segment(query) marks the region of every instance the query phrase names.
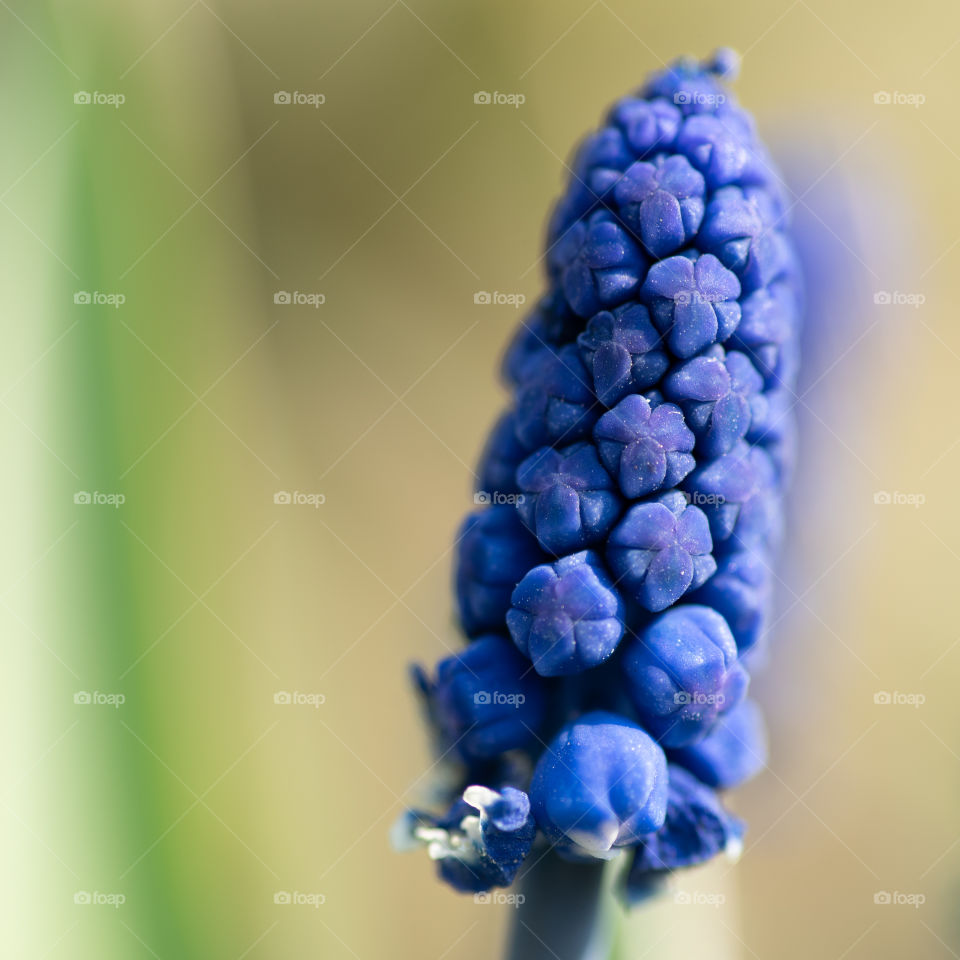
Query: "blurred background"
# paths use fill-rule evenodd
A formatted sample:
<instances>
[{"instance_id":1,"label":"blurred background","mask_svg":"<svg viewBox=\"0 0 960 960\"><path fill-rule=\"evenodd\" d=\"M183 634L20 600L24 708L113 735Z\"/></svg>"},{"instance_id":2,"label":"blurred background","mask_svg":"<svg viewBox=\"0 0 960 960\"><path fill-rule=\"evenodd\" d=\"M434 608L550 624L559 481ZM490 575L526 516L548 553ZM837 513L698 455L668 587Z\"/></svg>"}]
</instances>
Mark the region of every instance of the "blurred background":
<instances>
[{"instance_id":1,"label":"blurred background","mask_svg":"<svg viewBox=\"0 0 960 960\"><path fill-rule=\"evenodd\" d=\"M574 142L597 123L606 105L674 56L731 45L744 55L738 97L753 112L787 175L812 284L801 414L803 445L772 656L753 685L771 718L771 767L732 800L751 825L742 861L686 874L680 889L724 894L720 906L667 900L634 916L630 958L701 954L734 958L957 957L960 630L954 608L960 564L957 277L960 260L960 143L954 91L960 86L960 15L930 0L880 9L864 0L645 4L611 1L430 0L61 2L0 1L5 148L0 153L4 349L0 353L0 413L6 456L0 595L3 647L3 954L12 958L477 958L495 955L512 909L461 898L436 881L426 856L391 854L387 829L402 808L423 798L431 761L405 677L409 660L434 661L458 646L449 587L453 531L471 506L472 465L505 396L494 375L501 349L523 313L511 304L475 304L478 291L536 298L543 224ZM507 93L520 105L475 104L479 91Z\"/></svg>"}]
</instances>

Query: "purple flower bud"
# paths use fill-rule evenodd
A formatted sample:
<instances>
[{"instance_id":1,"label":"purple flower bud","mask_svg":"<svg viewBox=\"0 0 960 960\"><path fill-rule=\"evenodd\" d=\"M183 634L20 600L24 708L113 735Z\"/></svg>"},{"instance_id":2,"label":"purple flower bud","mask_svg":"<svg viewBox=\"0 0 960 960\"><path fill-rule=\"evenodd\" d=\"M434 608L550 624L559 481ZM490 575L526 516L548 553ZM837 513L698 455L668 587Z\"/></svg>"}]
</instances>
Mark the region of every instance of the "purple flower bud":
<instances>
[{"instance_id":1,"label":"purple flower bud","mask_svg":"<svg viewBox=\"0 0 960 960\"><path fill-rule=\"evenodd\" d=\"M477 470L477 490L489 494L498 493L507 495L517 493L516 472L519 465L531 452L516 436L516 420L513 412L507 412L500 417L492 429L480 458Z\"/></svg>"},{"instance_id":2,"label":"purple flower bud","mask_svg":"<svg viewBox=\"0 0 960 960\"><path fill-rule=\"evenodd\" d=\"M739 855L744 829L743 823L724 809L714 792L681 767L671 763L668 767L669 783L667 811L664 825L655 833L644 838L637 846L625 883L625 893L629 903L634 904L645 900L658 886L657 880L673 870L702 863L724 852L735 858Z\"/></svg>"},{"instance_id":3,"label":"purple flower bud","mask_svg":"<svg viewBox=\"0 0 960 960\"><path fill-rule=\"evenodd\" d=\"M564 294L573 311L581 317L588 318L599 311L617 306L630 299L640 287L646 266L643 254L628 232L609 211L598 210L586 220L575 223L559 241L552 252L552 259L558 269Z\"/></svg>"},{"instance_id":4,"label":"purple flower bud","mask_svg":"<svg viewBox=\"0 0 960 960\"><path fill-rule=\"evenodd\" d=\"M771 578L769 561L760 551L737 551L719 559L716 573L695 593L690 596L691 602L714 608L724 617L735 638L739 656L753 647L763 634L770 604L771 590Z\"/></svg>"},{"instance_id":5,"label":"purple flower bud","mask_svg":"<svg viewBox=\"0 0 960 960\"><path fill-rule=\"evenodd\" d=\"M755 776L766 765L767 753L766 737L761 712L754 701L745 700L720 719L712 731L698 743L671 752L671 759L687 769L706 784L717 789L727 789L735 787Z\"/></svg>"},{"instance_id":6,"label":"purple flower bud","mask_svg":"<svg viewBox=\"0 0 960 960\"><path fill-rule=\"evenodd\" d=\"M655 258L661 258L677 250L691 241L699 228L704 212L704 181L702 175L691 167L684 157L677 155L667 157L660 155L651 162L636 162L628 168L614 188L614 196L621 218L642 241L649 253Z\"/></svg>"},{"instance_id":7,"label":"purple flower bud","mask_svg":"<svg viewBox=\"0 0 960 960\"><path fill-rule=\"evenodd\" d=\"M528 383L517 395L516 428L518 439L531 449L544 445L570 443L587 437L600 411L600 407L590 387L590 377L583 365L575 346L567 345L556 350L552 349L538 356L536 369L531 371Z\"/></svg>"},{"instance_id":8,"label":"purple flower bud","mask_svg":"<svg viewBox=\"0 0 960 960\"><path fill-rule=\"evenodd\" d=\"M741 291L739 280L711 254L674 256L656 263L651 267L639 295L649 307L655 326L665 335L672 351L683 360L715 342L723 342L733 333L740 321L740 306L737 300Z\"/></svg>"},{"instance_id":9,"label":"purple flower bud","mask_svg":"<svg viewBox=\"0 0 960 960\"><path fill-rule=\"evenodd\" d=\"M642 725L665 747L680 747L695 742L707 734L721 714L733 708L744 697L748 683L747 674L737 660L737 647L729 627L720 614L705 606L680 605L656 617L625 650L623 663L628 690Z\"/></svg>"},{"instance_id":10,"label":"purple flower bud","mask_svg":"<svg viewBox=\"0 0 960 960\"><path fill-rule=\"evenodd\" d=\"M694 445L694 435L686 426L681 410L672 404L662 404L653 409L644 397L634 394L628 396L600 418L594 429L594 438L605 466L617 480L625 496L635 499L678 484L696 465L690 452Z\"/></svg>"},{"instance_id":11,"label":"purple flower bud","mask_svg":"<svg viewBox=\"0 0 960 960\"><path fill-rule=\"evenodd\" d=\"M669 367L669 361L662 344L662 337L654 328L647 308L638 302L616 308L613 312L604 311L591 318L586 329L578 338L580 353L586 367L592 374L594 388L598 398L605 406L611 407L629 393L642 391L656 383Z\"/></svg>"},{"instance_id":12,"label":"purple flower bud","mask_svg":"<svg viewBox=\"0 0 960 960\"><path fill-rule=\"evenodd\" d=\"M536 671L543 676L557 676L575 674L596 666L611 657L624 632L622 602L595 554L585 551L533 568L517 586L512 597L512 608L507 615L507 626L519 650L531 660Z\"/></svg>"},{"instance_id":13,"label":"purple flower bud","mask_svg":"<svg viewBox=\"0 0 960 960\"><path fill-rule=\"evenodd\" d=\"M533 745L543 724L545 712L545 694L542 681L509 640L502 636L489 634L475 640L462 652L439 662L433 683L421 669L414 676L427 702L428 713L437 727L444 750L451 749L468 763L494 758L506 751Z\"/></svg>"},{"instance_id":14,"label":"purple flower bud","mask_svg":"<svg viewBox=\"0 0 960 960\"><path fill-rule=\"evenodd\" d=\"M438 871L443 879L459 891L474 893L486 891L495 886L509 886L530 851L536 830L527 793L507 785L498 791L479 785L468 786L444 816L438 818L419 811L407 811L394 826L393 839L395 848L406 849L425 844L430 858L438 863Z\"/></svg>"},{"instance_id":15,"label":"purple flower bud","mask_svg":"<svg viewBox=\"0 0 960 960\"><path fill-rule=\"evenodd\" d=\"M488 631L503 631L512 593L516 585L529 569L545 559L536 542L517 515L514 505L497 504L468 516L459 533L455 575L456 591L461 621L465 631L471 636Z\"/></svg>"},{"instance_id":16,"label":"purple flower bud","mask_svg":"<svg viewBox=\"0 0 960 960\"><path fill-rule=\"evenodd\" d=\"M766 405L760 397L764 380L744 354L735 351L727 352L719 345L714 345L702 354L687 361L673 370L664 380L664 394L681 407L686 422L697 438L697 451L709 458L716 458L730 451L736 443L746 435L753 421L753 412L766 413Z\"/></svg>"},{"instance_id":17,"label":"purple flower bud","mask_svg":"<svg viewBox=\"0 0 960 960\"><path fill-rule=\"evenodd\" d=\"M610 122L618 127L623 134L629 147L640 160L659 152L670 150L680 129L682 116L677 106L663 99L648 100L644 99L624 98L615 105L610 115Z\"/></svg>"},{"instance_id":18,"label":"purple flower bud","mask_svg":"<svg viewBox=\"0 0 960 960\"><path fill-rule=\"evenodd\" d=\"M677 490L658 496L654 501L632 506L609 537L606 556L617 581L628 595L648 611L659 612L678 600L685 593L702 585L717 567L711 554L712 544L708 522L700 508L689 505L685 496Z\"/></svg>"},{"instance_id":19,"label":"purple flower bud","mask_svg":"<svg viewBox=\"0 0 960 960\"><path fill-rule=\"evenodd\" d=\"M517 505L518 513L546 551L560 555L581 549L604 537L613 525L620 511L620 499L614 491L614 483L600 462L595 448L589 443L579 443L559 451L548 447L542 448L523 461L517 472L517 482L524 495Z\"/></svg>"},{"instance_id":20,"label":"purple flower bud","mask_svg":"<svg viewBox=\"0 0 960 960\"><path fill-rule=\"evenodd\" d=\"M532 809L539 828L553 841L597 857L608 858L616 848L632 845L664 825L667 800L667 765L662 749L636 724L611 713L595 712L586 715L563 729L542 755L535 770L531 786Z\"/></svg>"}]
</instances>

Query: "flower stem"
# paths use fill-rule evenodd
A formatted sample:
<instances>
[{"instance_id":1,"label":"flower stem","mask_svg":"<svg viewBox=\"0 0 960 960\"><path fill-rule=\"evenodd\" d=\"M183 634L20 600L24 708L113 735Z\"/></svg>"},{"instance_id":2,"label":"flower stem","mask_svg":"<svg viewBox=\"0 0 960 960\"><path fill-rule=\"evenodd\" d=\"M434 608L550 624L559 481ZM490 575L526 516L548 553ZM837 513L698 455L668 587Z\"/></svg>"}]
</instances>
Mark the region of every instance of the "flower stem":
<instances>
[{"instance_id":1,"label":"flower stem","mask_svg":"<svg viewBox=\"0 0 960 960\"><path fill-rule=\"evenodd\" d=\"M541 858L521 875L520 886L524 899L517 907L506 954L507 960L607 960L611 943L611 931L608 923L603 880L604 862L570 863L551 852Z\"/></svg>"}]
</instances>

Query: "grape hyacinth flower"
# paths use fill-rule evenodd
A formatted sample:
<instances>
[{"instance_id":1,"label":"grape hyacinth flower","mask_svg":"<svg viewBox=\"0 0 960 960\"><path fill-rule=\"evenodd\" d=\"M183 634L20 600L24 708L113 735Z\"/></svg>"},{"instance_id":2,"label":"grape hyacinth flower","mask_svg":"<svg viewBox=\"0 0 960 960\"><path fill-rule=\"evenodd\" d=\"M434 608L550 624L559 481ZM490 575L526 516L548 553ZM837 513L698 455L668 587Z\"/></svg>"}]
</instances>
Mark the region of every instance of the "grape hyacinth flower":
<instances>
[{"instance_id":1,"label":"grape hyacinth flower","mask_svg":"<svg viewBox=\"0 0 960 960\"><path fill-rule=\"evenodd\" d=\"M569 183L549 222L546 289L507 351L503 372L512 402L489 436L478 473L479 490L503 493L468 517L458 538L456 580L459 621L468 646L416 678L444 770L436 798L441 813L409 812L397 826L400 841L426 847L444 879L460 891L479 892L521 881L534 900L546 877L566 877L541 906L553 919L535 931L548 944L560 914L575 914L603 860L624 861L621 889L629 903L647 898L672 872L740 849L745 826L725 809L722 794L756 773L766 761L761 711L748 699L745 654L763 641L794 442L793 409L802 293L783 189L751 119L728 90L737 57L722 50L703 64L686 57L653 74L641 89L617 102L576 154ZM532 939L515 956L541 956Z\"/></svg>"}]
</instances>

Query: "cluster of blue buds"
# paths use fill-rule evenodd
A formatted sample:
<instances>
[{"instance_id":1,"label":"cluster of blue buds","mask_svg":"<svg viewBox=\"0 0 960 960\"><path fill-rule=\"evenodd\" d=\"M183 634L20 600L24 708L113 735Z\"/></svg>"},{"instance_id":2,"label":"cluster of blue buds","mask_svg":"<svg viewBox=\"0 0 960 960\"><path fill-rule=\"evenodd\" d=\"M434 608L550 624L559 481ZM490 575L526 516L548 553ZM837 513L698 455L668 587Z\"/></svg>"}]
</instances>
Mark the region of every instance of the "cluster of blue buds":
<instances>
[{"instance_id":1,"label":"cluster of blue buds","mask_svg":"<svg viewBox=\"0 0 960 960\"><path fill-rule=\"evenodd\" d=\"M397 825L400 842L425 845L443 877L458 890L475 892L511 884L527 860L550 848L571 861L626 857L625 894L633 902L658 889L671 871L739 850L744 825L724 808L719 795L755 774L766 762L762 717L747 696L749 662L764 634L795 432L791 401L796 374L801 285L781 184L748 114L736 104L725 83L736 71L736 56L723 50L703 64L684 58L653 75L639 92L615 103L600 131L588 137L575 156L569 184L549 223L546 258L548 289L508 348L503 369L513 402L491 433L477 476L492 502L467 517L457 540L456 593L466 649L415 677L446 772L442 814L410 810Z\"/></svg>"}]
</instances>

